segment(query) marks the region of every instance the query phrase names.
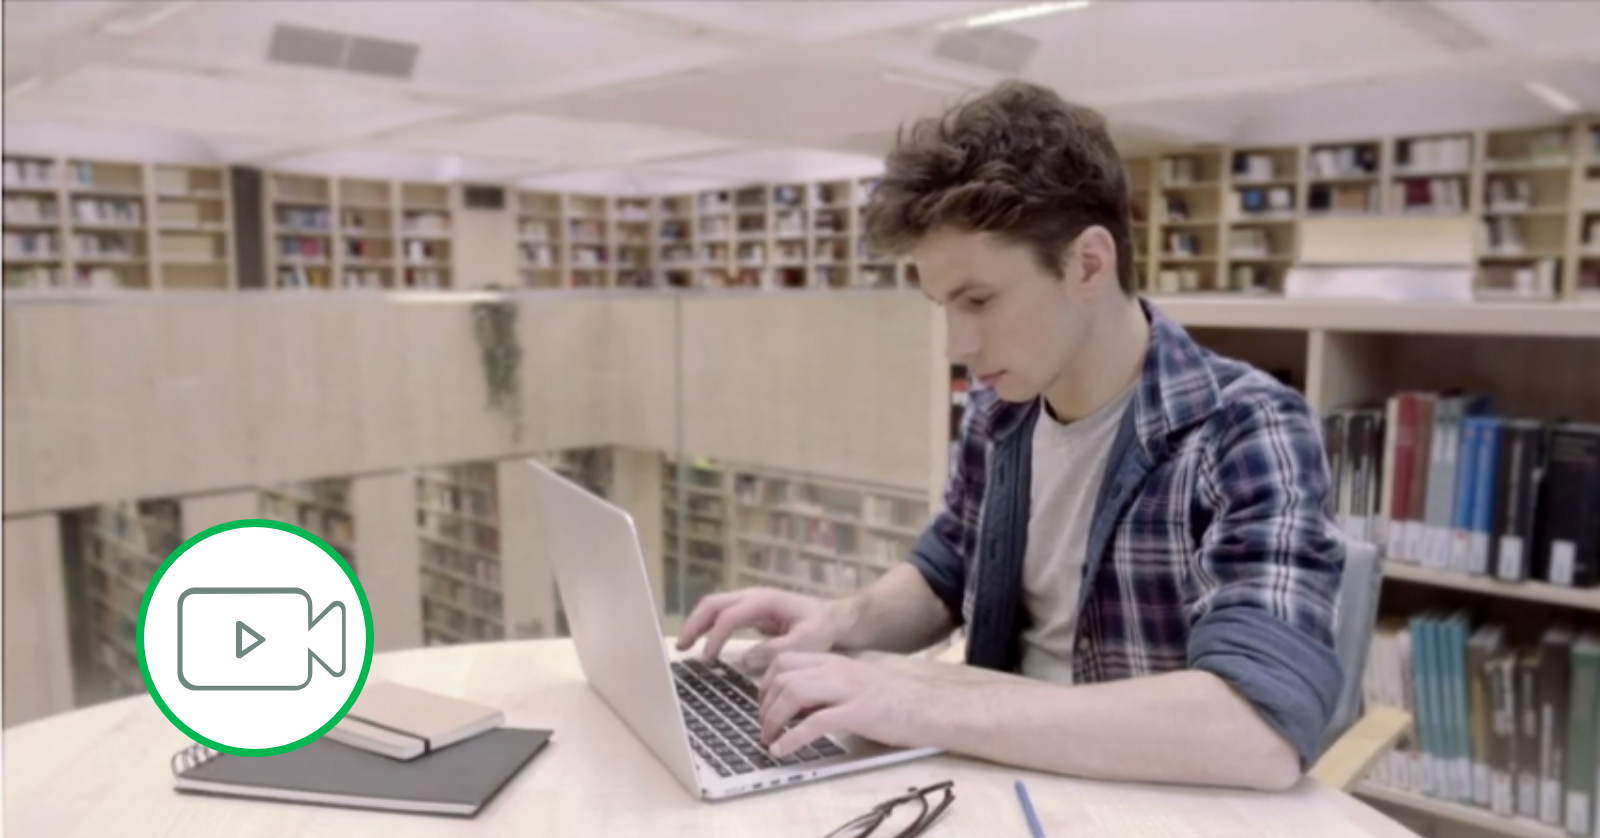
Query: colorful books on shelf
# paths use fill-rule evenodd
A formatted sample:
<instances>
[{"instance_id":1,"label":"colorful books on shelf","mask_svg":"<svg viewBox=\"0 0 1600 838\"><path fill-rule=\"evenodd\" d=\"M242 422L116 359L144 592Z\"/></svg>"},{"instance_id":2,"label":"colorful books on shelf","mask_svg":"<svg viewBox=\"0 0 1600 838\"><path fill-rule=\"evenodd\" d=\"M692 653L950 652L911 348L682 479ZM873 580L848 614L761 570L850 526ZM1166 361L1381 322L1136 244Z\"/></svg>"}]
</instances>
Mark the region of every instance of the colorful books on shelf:
<instances>
[{"instance_id":1,"label":"colorful books on shelf","mask_svg":"<svg viewBox=\"0 0 1600 838\"><path fill-rule=\"evenodd\" d=\"M1467 612L1429 610L1408 617L1379 620L1362 683L1365 702L1403 708L1415 718L1410 732L1374 766L1367 779L1370 783L1489 812L1511 820L1543 824L1573 836L1597 836L1596 800L1600 800L1600 634L1557 623L1525 642L1514 641L1507 626L1491 622L1475 624Z\"/></svg>"},{"instance_id":2,"label":"colorful books on shelf","mask_svg":"<svg viewBox=\"0 0 1600 838\"><path fill-rule=\"evenodd\" d=\"M1330 507L1349 536L1384 546L1389 560L1446 572L1491 577L1510 582L1533 580L1570 588L1600 588L1600 462L1600 425L1499 415L1490 397L1472 393L1405 391L1378 403L1338 409L1324 417L1324 437L1332 484Z\"/></svg>"}]
</instances>

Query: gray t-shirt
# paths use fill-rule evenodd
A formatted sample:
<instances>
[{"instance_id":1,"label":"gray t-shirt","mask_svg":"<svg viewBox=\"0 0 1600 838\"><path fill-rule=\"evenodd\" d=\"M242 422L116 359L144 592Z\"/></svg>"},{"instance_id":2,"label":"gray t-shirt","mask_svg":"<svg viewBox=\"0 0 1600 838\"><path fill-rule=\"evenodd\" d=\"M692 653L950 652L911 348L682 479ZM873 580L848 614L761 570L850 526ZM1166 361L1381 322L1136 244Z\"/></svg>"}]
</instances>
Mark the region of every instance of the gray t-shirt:
<instances>
[{"instance_id":1,"label":"gray t-shirt","mask_svg":"<svg viewBox=\"0 0 1600 838\"><path fill-rule=\"evenodd\" d=\"M1073 681L1072 663L1077 617L1076 610L1092 519L1110 450L1136 387L1132 385L1092 414L1064 424L1053 417L1046 406L1041 403L1032 443L1030 509L1027 546L1023 570L1023 602L1032 624L1023 632L1022 675L1065 685Z\"/></svg>"}]
</instances>

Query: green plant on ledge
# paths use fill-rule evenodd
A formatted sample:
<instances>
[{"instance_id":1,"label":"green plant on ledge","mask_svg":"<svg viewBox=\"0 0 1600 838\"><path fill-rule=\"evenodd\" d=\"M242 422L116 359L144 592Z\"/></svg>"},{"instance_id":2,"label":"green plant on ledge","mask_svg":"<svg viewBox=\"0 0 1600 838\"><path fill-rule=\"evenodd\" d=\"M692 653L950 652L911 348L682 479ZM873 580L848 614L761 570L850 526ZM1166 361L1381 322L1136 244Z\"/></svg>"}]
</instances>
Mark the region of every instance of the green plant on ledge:
<instances>
[{"instance_id":1,"label":"green plant on ledge","mask_svg":"<svg viewBox=\"0 0 1600 838\"><path fill-rule=\"evenodd\" d=\"M472 308L474 331L479 345L490 409L502 410L511 420L513 441L519 441L522 427L519 375L522 351L517 339L517 305L507 298L475 303Z\"/></svg>"}]
</instances>

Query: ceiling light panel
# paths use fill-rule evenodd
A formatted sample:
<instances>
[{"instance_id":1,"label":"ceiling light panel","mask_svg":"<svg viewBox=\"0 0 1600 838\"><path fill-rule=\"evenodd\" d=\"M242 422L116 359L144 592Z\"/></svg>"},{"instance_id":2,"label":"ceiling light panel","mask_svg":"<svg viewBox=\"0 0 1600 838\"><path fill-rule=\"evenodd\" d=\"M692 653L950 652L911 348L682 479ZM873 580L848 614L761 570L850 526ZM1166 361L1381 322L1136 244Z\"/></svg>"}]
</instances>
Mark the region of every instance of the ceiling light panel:
<instances>
[{"instance_id":1,"label":"ceiling light panel","mask_svg":"<svg viewBox=\"0 0 1600 838\"><path fill-rule=\"evenodd\" d=\"M1046 2L1036 2L1017 5L973 15L945 23L938 27L942 31L950 31L962 29L971 29L1017 23L1071 11L1086 9L1090 4L1089 0L1050 0Z\"/></svg>"}]
</instances>

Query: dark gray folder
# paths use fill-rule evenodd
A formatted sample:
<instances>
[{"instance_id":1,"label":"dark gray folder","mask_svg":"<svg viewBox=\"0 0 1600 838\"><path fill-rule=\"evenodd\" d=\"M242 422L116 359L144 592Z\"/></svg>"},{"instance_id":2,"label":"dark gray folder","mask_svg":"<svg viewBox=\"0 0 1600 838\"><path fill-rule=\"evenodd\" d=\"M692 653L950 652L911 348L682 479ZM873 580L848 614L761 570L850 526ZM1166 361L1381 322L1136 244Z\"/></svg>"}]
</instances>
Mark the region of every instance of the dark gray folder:
<instances>
[{"instance_id":1,"label":"dark gray folder","mask_svg":"<svg viewBox=\"0 0 1600 838\"><path fill-rule=\"evenodd\" d=\"M196 746L175 755L171 764L178 792L253 798L312 804L473 817L550 741L551 731L502 727L408 761L399 761L324 738L290 752L264 757L239 757Z\"/></svg>"}]
</instances>

